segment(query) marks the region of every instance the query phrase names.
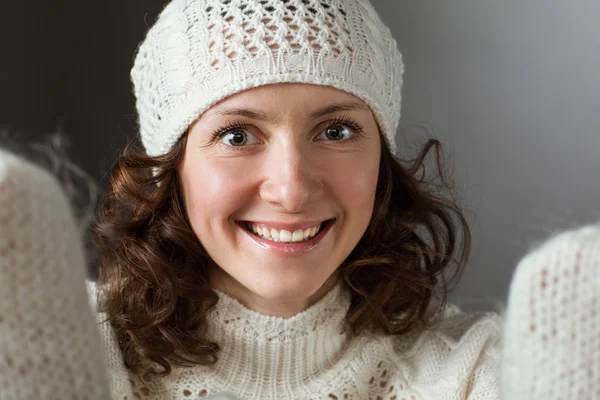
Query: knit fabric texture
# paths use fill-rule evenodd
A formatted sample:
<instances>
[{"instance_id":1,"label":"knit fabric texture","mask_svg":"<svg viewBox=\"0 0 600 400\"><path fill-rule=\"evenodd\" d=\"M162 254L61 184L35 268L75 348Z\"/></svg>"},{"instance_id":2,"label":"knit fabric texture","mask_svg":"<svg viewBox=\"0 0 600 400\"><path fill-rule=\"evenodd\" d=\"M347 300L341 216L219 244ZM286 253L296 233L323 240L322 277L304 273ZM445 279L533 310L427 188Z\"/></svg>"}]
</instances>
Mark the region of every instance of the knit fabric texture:
<instances>
[{"instance_id":1,"label":"knit fabric texture","mask_svg":"<svg viewBox=\"0 0 600 400\"><path fill-rule=\"evenodd\" d=\"M486 400L499 400L498 365L499 356L500 318L496 313L464 313L456 306L449 304L440 321L433 329L418 329L399 337L370 333L352 337L341 329L351 297L344 284L339 284L309 309L289 319L265 316L250 310L226 294L218 292L219 301L208 317L208 337L221 345L218 362L213 366L175 367L171 375L162 377L145 373L134 374L125 369L113 331L104 314L98 313L106 354L110 355L109 369L112 382L113 399L133 398L161 400L200 398L221 393L232 393L241 399L329 399ZM95 296L95 284L88 283L91 299Z\"/></svg>"},{"instance_id":2,"label":"knit fabric texture","mask_svg":"<svg viewBox=\"0 0 600 400\"><path fill-rule=\"evenodd\" d=\"M600 225L596 224L561 233L553 237L534 250L519 263L511 284L503 334L505 343L502 360L503 398L518 400L541 399L572 399L585 400L600 399Z\"/></svg>"},{"instance_id":3,"label":"knit fabric texture","mask_svg":"<svg viewBox=\"0 0 600 400\"><path fill-rule=\"evenodd\" d=\"M131 73L135 96L142 142L148 154L154 156L166 153L200 115L218 101L243 90L273 83L302 83L331 86L357 96L370 106L391 151L395 151L395 135L400 119L402 77L404 66L395 39L368 0L173 0L162 12L139 47Z\"/></svg>"},{"instance_id":4,"label":"knit fabric texture","mask_svg":"<svg viewBox=\"0 0 600 400\"><path fill-rule=\"evenodd\" d=\"M104 400L109 398L108 382L99 333L90 310L87 293L83 283L86 277L83 244L67 198L59 184L50 174L0 148L0 388L0 399L77 399Z\"/></svg>"}]
</instances>

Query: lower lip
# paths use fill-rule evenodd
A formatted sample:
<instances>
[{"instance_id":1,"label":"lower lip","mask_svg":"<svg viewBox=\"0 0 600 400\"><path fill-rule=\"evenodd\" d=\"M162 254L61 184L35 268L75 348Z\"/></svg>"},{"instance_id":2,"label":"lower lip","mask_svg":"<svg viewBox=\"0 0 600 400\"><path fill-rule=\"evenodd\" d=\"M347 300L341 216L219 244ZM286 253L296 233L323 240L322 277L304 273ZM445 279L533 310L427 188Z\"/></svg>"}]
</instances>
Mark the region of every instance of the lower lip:
<instances>
[{"instance_id":1,"label":"lower lip","mask_svg":"<svg viewBox=\"0 0 600 400\"><path fill-rule=\"evenodd\" d=\"M291 243L286 243L270 241L257 236L252 233L245 228L246 223L238 223L238 226L257 244L263 249L279 255L288 256L300 256L304 255L318 247L335 222L335 220L328 223L326 227L319 232L316 236L306 241Z\"/></svg>"}]
</instances>

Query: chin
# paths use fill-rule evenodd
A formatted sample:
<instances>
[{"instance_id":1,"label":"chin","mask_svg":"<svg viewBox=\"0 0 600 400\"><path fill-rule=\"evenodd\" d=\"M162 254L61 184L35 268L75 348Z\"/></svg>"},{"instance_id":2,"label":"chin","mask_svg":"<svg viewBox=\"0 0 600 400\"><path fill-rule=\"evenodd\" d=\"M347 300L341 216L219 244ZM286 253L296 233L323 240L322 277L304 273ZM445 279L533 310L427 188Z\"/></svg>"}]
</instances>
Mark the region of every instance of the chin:
<instances>
[{"instance_id":1,"label":"chin","mask_svg":"<svg viewBox=\"0 0 600 400\"><path fill-rule=\"evenodd\" d=\"M254 283L254 282L247 286L254 294L259 296L264 299L271 300L302 299L306 299L312 296L317 292L324 282L291 282L262 282Z\"/></svg>"},{"instance_id":2,"label":"chin","mask_svg":"<svg viewBox=\"0 0 600 400\"><path fill-rule=\"evenodd\" d=\"M313 288L299 287L279 287L267 290L260 296L266 299L273 300L303 300L308 299L312 297L316 294L320 287Z\"/></svg>"},{"instance_id":3,"label":"chin","mask_svg":"<svg viewBox=\"0 0 600 400\"><path fill-rule=\"evenodd\" d=\"M321 289L325 290L334 286L329 282L336 277L329 275L325 275L321 277L314 274L305 274L293 276L275 276L265 277L260 282L254 279L245 285L250 291L264 299L273 300L295 300L308 299L316 295ZM327 288L323 287L327 284Z\"/></svg>"},{"instance_id":4,"label":"chin","mask_svg":"<svg viewBox=\"0 0 600 400\"><path fill-rule=\"evenodd\" d=\"M218 269L213 281L214 287L223 290L233 297L244 303L259 301L266 301L274 304L286 302L312 303L320 298L334 286L339 276L335 267L325 268L327 263L321 263L319 268L315 268L313 262L309 265L292 264L282 268L280 263L274 264L262 261L264 262L250 265L261 265L261 268L248 268Z\"/></svg>"}]
</instances>

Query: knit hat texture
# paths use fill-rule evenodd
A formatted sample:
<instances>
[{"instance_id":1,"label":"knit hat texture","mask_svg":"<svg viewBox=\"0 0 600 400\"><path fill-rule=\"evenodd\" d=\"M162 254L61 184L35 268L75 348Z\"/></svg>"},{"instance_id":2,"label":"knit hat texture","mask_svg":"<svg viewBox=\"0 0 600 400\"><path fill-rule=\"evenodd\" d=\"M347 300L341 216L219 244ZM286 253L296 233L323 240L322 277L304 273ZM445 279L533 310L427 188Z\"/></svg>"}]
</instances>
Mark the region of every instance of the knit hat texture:
<instances>
[{"instance_id":1,"label":"knit hat texture","mask_svg":"<svg viewBox=\"0 0 600 400\"><path fill-rule=\"evenodd\" d=\"M136 101L142 142L149 156L164 155L201 114L220 100L246 89L274 83L303 83L330 86L354 95L370 106L391 151L395 151L395 134L399 123L403 67L402 56L391 33L368 0L174 0L165 7L139 47L131 73Z\"/></svg>"}]
</instances>

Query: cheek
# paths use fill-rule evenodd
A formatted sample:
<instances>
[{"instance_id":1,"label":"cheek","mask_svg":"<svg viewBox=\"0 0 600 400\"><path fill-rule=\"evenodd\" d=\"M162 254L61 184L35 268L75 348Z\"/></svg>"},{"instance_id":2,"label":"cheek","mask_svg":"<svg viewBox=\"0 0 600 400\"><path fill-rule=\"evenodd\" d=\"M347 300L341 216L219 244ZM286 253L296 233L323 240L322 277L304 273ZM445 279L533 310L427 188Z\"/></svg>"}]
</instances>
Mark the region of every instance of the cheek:
<instances>
[{"instance_id":1,"label":"cheek","mask_svg":"<svg viewBox=\"0 0 600 400\"><path fill-rule=\"evenodd\" d=\"M185 160L182 167L182 180L188 214L193 222L206 219L229 217L232 213L238 210L247 202L250 195L249 185L247 177L224 164L208 160L196 161Z\"/></svg>"},{"instance_id":2,"label":"cheek","mask_svg":"<svg viewBox=\"0 0 600 400\"><path fill-rule=\"evenodd\" d=\"M332 176L332 183L336 197L342 206L349 212L358 212L365 215L365 218L370 219L375 198L375 194L379 170L379 160L376 156L369 159L363 158L351 160L339 164L331 170L339 172Z\"/></svg>"}]
</instances>

